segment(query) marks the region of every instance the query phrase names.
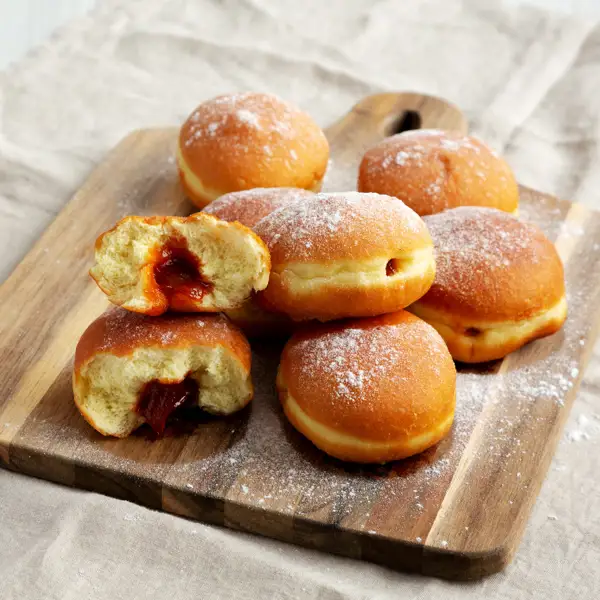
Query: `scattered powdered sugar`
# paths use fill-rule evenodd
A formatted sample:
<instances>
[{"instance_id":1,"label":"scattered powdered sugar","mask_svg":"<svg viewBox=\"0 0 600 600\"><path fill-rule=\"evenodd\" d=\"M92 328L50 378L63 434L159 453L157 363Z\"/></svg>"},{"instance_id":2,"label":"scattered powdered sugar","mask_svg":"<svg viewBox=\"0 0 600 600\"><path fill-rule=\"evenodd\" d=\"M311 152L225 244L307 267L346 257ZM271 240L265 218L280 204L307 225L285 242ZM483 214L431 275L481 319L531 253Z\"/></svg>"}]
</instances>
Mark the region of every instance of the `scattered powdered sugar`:
<instances>
[{"instance_id":1,"label":"scattered powdered sugar","mask_svg":"<svg viewBox=\"0 0 600 600\"><path fill-rule=\"evenodd\" d=\"M415 214L402 203L394 199L376 194L362 194L355 192L332 194L316 194L292 205L284 206L276 210L256 224L256 232L273 251L276 246L280 254L294 260L310 259L318 256L325 259L343 258L354 254L355 241L359 239L364 247L366 237L372 246L383 244L388 247L388 240L392 236L398 239L409 239L411 235L420 235L422 224Z\"/></svg>"},{"instance_id":2,"label":"scattered powdered sugar","mask_svg":"<svg viewBox=\"0 0 600 600\"><path fill-rule=\"evenodd\" d=\"M441 139L440 144L441 147L447 150L455 151L461 148L461 144L459 140L445 138L447 139Z\"/></svg>"},{"instance_id":3,"label":"scattered powdered sugar","mask_svg":"<svg viewBox=\"0 0 600 600\"><path fill-rule=\"evenodd\" d=\"M244 109L238 109L235 114L238 120L251 126L257 129L261 129L259 118L257 114L248 110Z\"/></svg>"},{"instance_id":4,"label":"scattered powdered sugar","mask_svg":"<svg viewBox=\"0 0 600 600\"><path fill-rule=\"evenodd\" d=\"M173 331L165 331L161 336L161 341L162 343L167 345L170 343L172 343L175 338L175 335Z\"/></svg>"},{"instance_id":5,"label":"scattered powdered sugar","mask_svg":"<svg viewBox=\"0 0 600 600\"><path fill-rule=\"evenodd\" d=\"M425 217L425 221L433 239L436 251L436 280L434 285L444 290L454 298L466 303L471 302L472 291L493 286L500 273L506 272L513 263L518 264L521 271L525 265L539 265L539 268L548 268L548 263L540 264L541 257L547 257L547 241L538 229L519 221L511 215L495 209L480 207L461 207Z\"/></svg>"},{"instance_id":6,"label":"scattered powdered sugar","mask_svg":"<svg viewBox=\"0 0 600 600\"><path fill-rule=\"evenodd\" d=\"M214 122L213 123L209 123L207 127L208 134L212 137L215 135L222 123Z\"/></svg>"},{"instance_id":7,"label":"scattered powdered sugar","mask_svg":"<svg viewBox=\"0 0 600 600\"><path fill-rule=\"evenodd\" d=\"M442 458L435 463L429 466L424 469L424 474L429 478L435 478L441 476L450 464L450 460L447 458Z\"/></svg>"},{"instance_id":8,"label":"scattered powdered sugar","mask_svg":"<svg viewBox=\"0 0 600 600\"><path fill-rule=\"evenodd\" d=\"M199 106L189 118L184 126L187 130L187 137L183 145L189 147L204 144L214 144L214 137L219 136L228 142L227 158L237 155L249 153L249 147L253 148L253 157L257 148L263 148L263 159L270 160L273 155L273 149L285 140L284 145L290 144L287 140L297 137L295 121L301 113L299 108L273 95L252 93L241 93L221 96L208 101Z\"/></svg>"},{"instance_id":9,"label":"scattered powdered sugar","mask_svg":"<svg viewBox=\"0 0 600 600\"><path fill-rule=\"evenodd\" d=\"M251 228L263 218L279 208L302 200L312 195L312 192L295 188L256 188L247 190L229 193L222 196L208 205L203 211L227 221L237 221Z\"/></svg>"},{"instance_id":10,"label":"scattered powdered sugar","mask_svg":"<svg viewBox=\"0 0 600 600\"><path fill-rule=\"evenodd\" d=\"M177 344L181 337L188 338L190 327L207 328L214 332L228 330L230 326L229 322L222 314L199 314L191 315L165 314L158 319L137 313L130 312L113 306L97 319L89 328L94 328L98 337L97 346L92 350L97 352L108 351L117 351L121 347L154 344L161 346L166 346Z\"/></svg>"},{"instance_id":11,"label":"scattered powdered sugar","mask_svg":"<svg viewBox=\"0 0 600 600\"><path fill-rule=\"evenodd\" d=\"M443 178L439 177L436 181L434 181L424 188L425 193L429 195L438 195L442 192Z\"/></svg>"},{"instance_id":12,"label":"scattered powdered sugar","mask_svg":"<svg viewBox=\"0 0 600 600\"><path fill-rule=\"evenodd\" d=\"M409 151L404 150L397 152L393 160L396 165L401 166L405 166L414 162L420 163L424 155L423 150L425 149L421 146L418 146Z\"/></svg>"},{"instance_id":13,"label":"scattered powdered sugar","mask_svg":"<svg viewBox=\"0 0 600 600\"><path fill-rule=\"evenodd\" d=\"M365 166L370 173L377 175L391 167L397 167L420 168L437 162L440 151L464 154L466 158L471 155L479 155L485 146L472 137L450 132L438 130L414 130L401 133L387 138L368 151L365 156ZM485 161L478 161L476 175L482 179L487 178L482 169L488 169ZM474 160L468 160L468 165L475 170L475 164Z\"/></svg>"},{"instance_id":14,"label":"scattered powdered sugar","mask_svg":"<svg viewBox=\"0 0 600 600\"><path fill-rule=\"evenodd\" d=\"M372 190L389 189L392 184L402 193L397 196L411 207L416 207L423 203L429 207L428 212L437 213L448 207L454 196L446 193L447 185L455 168L459 169L459 177L464 194L484 195L491 201L500 193L497 187L504 187L509 180L502 174L488 181L490 151L483 143L472 137L453 132L434 130L416 130L398 134L387 138L367 151L364 156L360 167L359 180Z\"/></svg>"}]
</instances>

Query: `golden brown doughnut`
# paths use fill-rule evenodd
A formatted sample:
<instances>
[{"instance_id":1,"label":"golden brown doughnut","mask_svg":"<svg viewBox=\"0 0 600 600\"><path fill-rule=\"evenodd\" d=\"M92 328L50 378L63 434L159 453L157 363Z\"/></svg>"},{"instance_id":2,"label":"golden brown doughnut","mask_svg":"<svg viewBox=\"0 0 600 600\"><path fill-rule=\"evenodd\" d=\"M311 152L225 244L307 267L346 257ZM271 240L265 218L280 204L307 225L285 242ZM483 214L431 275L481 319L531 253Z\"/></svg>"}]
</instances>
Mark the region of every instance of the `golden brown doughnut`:
<instances>
[{"instance_id":1,"label":"golden brown doughnut","mask_svg":"<svg viewBox=\"0 0 600 600\"><path fill-rule=\"evenodd\" d=\"M226 221L237 221L248 227L253 228L261 219L280 207L296 202L313 195L312 192L296 188L257 188L255 189L225 194L207 206L203 211ZM242 307L224 311L228 317L250 337L255 338L267 338L284 337L290 334L294 328L294 322L284 314L265 310L252 297Z\"/></svg>"},{"instance_id":2,"label":"golden brown doughnut","mask_svg":"<svg viewBox=\"0 0 600 600\"><path fill-rule=\"evenodd\" d=\"M460 207L424 218L436 247L436 278L429 291L408 309L435 327L445 340L454 359L470 363L487 361L500 358L524 345L528 341L554 333L562 326L567 314L563 266L554 246L536 226L522 222L508 214L494 209L478 207Z\"/></svg>"},{"instance_id":3,"label":"golden brown doughnut","mask_svg":"<svg viewBox=\"0 0 600 600\"><path fill-rule=\"evenodd\" d=\"M125 437L146 421L158 435L162 434L169 416L180 406L197 405L214 414L229 414L243 408L253 397L253 389L250 375L251 357L249 344L239 330L222 315L166 315L159 317L149 317L113 307L93 322L83 334L77 346L74 363L73 386L75 404L90 425L104 435Z\"/></svg>"},{"instance_id":4,"label":"golden brown doughnut","mask_svg":"<svg viewBox=\"0 0 600 600\"><path fill-rule=\"evenodd\" d=\"M202 212L214 215L218 218L229 222L237 221L251 229L263 218L282 206L298 201L313 195L311 191L295 188L287 188L258 188L225 194L205 207Z\"/></svg>"},{"instance_id":5,"label":"golden brown doughnut","mask_svg":"<svg viewBox=\"0 0 600 600\"><path fill-rule=\"evenodd\" d=\"M89 273L112 303L132 311L152 315L160 315L169 309L184 312L215 312L241 306L250 296L252 292L266 287L269 277L270 264L269 253L263 242L248 228L238 223L227 223L205 213L197 213L188 217L125 217L112 229L101 235L96 242L95 263Z\"/></svg>"},{"instance_id":6,"label":"golden brown doughnut","mask_svg":"<svg viewBox=\"0 0 600 600\"><path fill-rule=\"evenodd\" d=\"M422 216L437 213L449 208L461 206L488 206L512 213L517 213L519 196L517 183L511 169L505 161L479 139L455 132L432 130L414 130L395 135L385 139L366 152L359 167L358 191L379 193L397 197Z\"/></svg>"},{"instance_id":7,"label":"golden brown doughnut","mask_svg":"<svg viewBox=\"0 0 600 600\"><path fill-rule=\"evenodd\" d=\"M200 208L226 193L260 187L293 187L318 191L327 167L329 152L328 142L323 132L310 116L292 104L273 95L248 92L217 97L199 105L183 125L180 132L177 159L182 184L189 198Z\"/></svg>"},{"instance_id":8,"label":"golden brown doughnut","mask_svg":"<svg viewBox=\"0 0 600 600\"><path fill-rule=\"evenodd\" d=\"M254 229L268 246L272 260L272 270L268 287L256 297L268 309L286 313L296 320L317 319L323 321L356 316L371 316L399 310L424 294L433 280L435 268L432 242L423 221L411 210L395 198L374 194L347 193L318 194L277 210L261 220Z\"/></svg>"},{"instance_id":9,"label":"golden brown doughnut","mask_svg":"<svg viewBox=\"0 0 600 600\"><path fill-rule=\"evenodd\" d=\"M443 438L450 429L454 418L456 373L453 361L442 339L432 327L404 310L378 317L309 326L293 335L283 350L277 381L278 390L285 414L294 427L325 452L342 460L364 463L382 463L407 457L423 451Z\"/></svg>"}]
</instances>

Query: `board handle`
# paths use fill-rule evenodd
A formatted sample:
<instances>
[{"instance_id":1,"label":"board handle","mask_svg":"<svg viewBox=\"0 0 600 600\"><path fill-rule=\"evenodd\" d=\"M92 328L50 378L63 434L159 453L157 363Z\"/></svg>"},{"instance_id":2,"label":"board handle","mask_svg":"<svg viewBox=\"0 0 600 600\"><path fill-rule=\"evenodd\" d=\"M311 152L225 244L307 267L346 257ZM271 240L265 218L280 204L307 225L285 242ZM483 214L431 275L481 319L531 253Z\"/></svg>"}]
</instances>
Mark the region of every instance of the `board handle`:
<instances>
[{"instance_id":1,"label":"board handle","mask_svg":"<svg viewBox=\"0 0 600 600\"><path fill-rule=\"evenodd\" d=\"M333 174L327 176L322 191L338 191L355 189L356 181L354 174L364 153L368 148L389 136L411 129L439 129L467 133L468 127L466 118L459 108L444 99L418 93L402 92L400 93L385 93L368 96L361 100L342 118L326 129L326 133L330 146L332 161L345 165L344 169L335 169Z\"/></svg>"}]
</instances>

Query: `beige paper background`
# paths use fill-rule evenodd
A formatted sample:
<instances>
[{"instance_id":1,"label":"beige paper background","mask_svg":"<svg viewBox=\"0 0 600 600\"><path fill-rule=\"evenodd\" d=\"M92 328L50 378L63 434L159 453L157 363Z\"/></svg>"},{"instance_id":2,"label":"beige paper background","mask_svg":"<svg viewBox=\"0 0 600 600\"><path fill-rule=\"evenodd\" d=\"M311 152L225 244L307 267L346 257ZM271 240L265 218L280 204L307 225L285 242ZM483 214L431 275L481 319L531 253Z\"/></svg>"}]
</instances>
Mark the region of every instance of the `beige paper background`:
<instances>
[{"instance_id":1,"label":"beige paper background","mask_svg":"<svg viewBox=\"0 0 600 600\"><path fill-rule=\"evenodd\" d=\"M199 101L222 92L250 89L274 92L297 102L324 126L348 110L361 96L379 91L416 90L443 96L463 107L474 131L505 153L522 183L600 209L600 29L597 24L531 9L472 0L377 1L159 0L105 0L95 12L59 31L50 42L0 76L0 278L5 278L107 150L132 128L179 123ZM127 503L0 471L0 599L311 598L338 600L344 598L596 598L600 593L600 479L598 472L600 429L600 348L599 344L514 563L505 572L474 584L455 584L403 574L161 514Z\"/></svg>"}]
</instances>

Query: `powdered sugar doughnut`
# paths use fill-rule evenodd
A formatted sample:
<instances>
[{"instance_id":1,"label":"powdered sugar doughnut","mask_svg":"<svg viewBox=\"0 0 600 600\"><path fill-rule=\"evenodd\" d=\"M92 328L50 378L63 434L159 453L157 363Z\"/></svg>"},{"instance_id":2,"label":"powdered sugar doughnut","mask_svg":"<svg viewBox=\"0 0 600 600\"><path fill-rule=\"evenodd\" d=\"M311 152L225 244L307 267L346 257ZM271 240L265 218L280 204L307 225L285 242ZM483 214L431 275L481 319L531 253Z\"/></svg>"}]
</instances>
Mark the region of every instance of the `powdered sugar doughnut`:
<instances>
[{"instance_id":1,"label":"powdered sugar doughnut","mask_svg":"<svg viewBox=\"0 0 600 600\"><path fill-rule=\"evenodd\" d=\"M432 242L423 221L410 209L396 199L384 195L349 192L336 194L318 194L277 210L257 223L253 231L266 243L271 255L272 269L268 287L256 297L267 307L287 314L296 320L317 319L323 321L347 317L370 316L393 312L410 304L426 292L434 278L435 267Z\"/></svg>"},{"instance_id":2,"label":"powdered sugar doughnut","mask_svg":"<svg viewBox=\"0 0 600 600\"><path fill-rule=\"evenodd\" d=\"M454 359L466 362L480 362L500 358L522 346L529 341L556 332L563 324L567 311L564 281L563 266L554 246L537 227L522 222L508 214L494 209L477 207L460 207L424 218L435 244L436 252L436 276L433 284L426 294L408 309L435 327L445 340Z\"/></svg>"},{"instance_id":3,"label":"powdered sugar doughnut","mask_svg":"<svg viewBox=\"0 0 600 600\"><path fill-rule=\"evenodd\" d=\"M294 427L327 453L343 460L365 463L381 463L404 458L423 451L443 438L451 427L454 418L456 373L453 361L441 337L426 323L404 311L378 317L311 326L294 334L283 350L277 381L277 385L284 412Z\"/></svg>"},{"instance_id":4,"label":"powdered sugar doughnut","mask_svg":"<svg viewBox=\"0 0 600 600\"><path fill-rule=\"evenodd\" d=\"M519 195L516 180L508 164L491 149L479 139L455 132L432 130L416 130L402 133L385 139L366 152L359 167L358 184L359 191L386 194L397 197L422 216L437 213L443 210L460 206L488 206L512 213L517 212Z\"/></svg>"},{"instance_id":5,"label":"powdered sugar doughnut","mask_svg":"<svg viewBox=\"0 0 600 600\"><path fill-rule=\"evenodd\" d=\"M192 201L201 208L225 193L259 187L294 187L318 191L328 163L329 147L324 134L310 116L292 104L270 94L241 93L216 97L198 106L183 125L180 132L177 161L183 187Z\"/></svg>"}]
</instances>

